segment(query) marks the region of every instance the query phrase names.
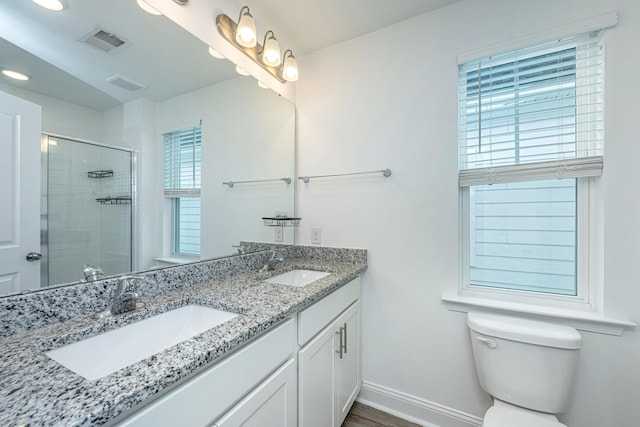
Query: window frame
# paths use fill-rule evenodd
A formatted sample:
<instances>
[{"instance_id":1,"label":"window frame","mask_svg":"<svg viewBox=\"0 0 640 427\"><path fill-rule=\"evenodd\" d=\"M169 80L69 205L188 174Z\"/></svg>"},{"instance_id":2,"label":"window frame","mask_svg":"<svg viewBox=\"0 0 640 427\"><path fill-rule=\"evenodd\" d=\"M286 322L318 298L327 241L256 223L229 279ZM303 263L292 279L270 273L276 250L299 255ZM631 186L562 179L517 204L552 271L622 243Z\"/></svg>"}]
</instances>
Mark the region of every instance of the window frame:
<instances>
[{"instance_id":1,"label":"window frame","mask_svg":"<svg viewBox=\"0 0 640 427\"><path fill-rule=\"evenodd\" d=\"M182 252L178 252L179 236L180 230L178 226L178 210L180 199L184 198L191 199L200 199L200 212L202 212L201 195L201 177L200 180L200 187L186 188L182 189L178 188L169 189L165 187L166 183L167 164L166 163L166 138L168 134L173 134L187 131L198 128L200 147L200 164L198 169L201 171L202 159L202 122L199 123L165 131L161 133L163 148L163 182L162 186L164 195L166 202L164 210L164 215L167 219L164 223L165 243L165 253L172 258L183 258L191 261L196 260L201 258L201 240L200 240L198 253ZM200 216L200 226L202 223L202 213Z\"/></svg>"},{"instance_id":2,"label":"window frame","mask_svg":"<svg viewBox=\"0 0 640 427\"><path fill-rule=\"evenodd\" d=\"M541 305L572 309L582 311L596 311L599 307L599 296L602 290L601 266L603 261L600 249L603 243L601 237L602 222L601 205L598 201L600 184L600 178L596 177L577 178L578 205L577 210L577 251L576 255L577 269L576 273L577 295L564 295L530 291L505 289L474 285L470 284L470 200L469 195L470 187L460 187L459 196L460 258L460 279L459 294L465 297L495 299L513 303Z\"/></svg>"},{"instance_id":3,"label":"window frame","mask_svg":"<svg viewBox=\"0 0 640 427\"><path fill-rule=\"evenodd\" d=\"M199 259L201 252L201 244L199 244L199 253L183 252L178 251L178 246L180 242L180 230L178 226L179 224L179 207L181 199L197 199L201 200L200 196L187 196L183 197L170 197L171 207L171 257L186 258ZM200 217L200 227L202 222ZM200 203L200 205L200 211L202 208Z\"/></svg>"},{"instance_id":4,"label":"window frame","mask_svg":"<svg viewBox=\"0 0 640 427\"><path fill-rule=\"evenodd\" d=\"M569 178L577 180L576 235L576 295L563 295L544 292L509 289L470 284L471 257L470 188L477 184L472 181L459 185L459 217L460 279L458 296L466 298L501 301L507 303L559 308L581 311L602 311L603 282L602 267L604 261L602 252L603 238L602 205L599 201L601 194L601 178L597 176L582 176L577 174ZM547 177L536 179L534 174L518 172L524 170L517 165L496 167L515 171L517 178L510 182L535 181L551 178ZM458 150L461 150L460 132L466 129L467 119L458 119ZM526 57L517 57L517 50L506 52L507 57L516 62ZM459 169L461 172L475 174L482 169ZM550 53L551 49L534 51L534 56ZM496 166L482 168L490 174ZM458 81L460 85L464 79L459 69ZM575 143L577 147L585 142L578 139ZM461 155L459 151L458 163L461 168ZM576 50L576 62L581 53ZM579 103L576 107L576 115L581 107ZM576 121L576 128L581 125L580 121ZM478 122L478 128L482 127L482 123ZM523 165L535 165L535 163L527 163ZM464 90L459 85L459 91ZM515 91L520 89L515 85Z\"/></svg>"}]
</instances>

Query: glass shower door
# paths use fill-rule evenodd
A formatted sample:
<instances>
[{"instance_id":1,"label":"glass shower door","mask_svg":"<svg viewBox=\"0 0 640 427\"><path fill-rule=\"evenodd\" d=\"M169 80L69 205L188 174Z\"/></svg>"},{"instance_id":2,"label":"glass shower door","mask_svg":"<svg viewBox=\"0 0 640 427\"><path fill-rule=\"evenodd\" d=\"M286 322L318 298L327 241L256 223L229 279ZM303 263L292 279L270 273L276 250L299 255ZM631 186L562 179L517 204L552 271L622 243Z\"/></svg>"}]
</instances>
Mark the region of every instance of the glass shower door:
<instances>
[{"instance_id":1,"label":"glass shower door","mask_svg":"<svg viewBox=\"0 0 640 427\"><path fill-rule=\"evenodd\" d=\"M48 283L43 286L77 281L83 279L83 269L86 264L102 268L105 275L113 275L132 271L132 151L57 137L49 136L47 147L47 191L43 201L46 205L47 230L43 230L43 239L48 245L47 251Z\"/></svg>"}]
</instances>

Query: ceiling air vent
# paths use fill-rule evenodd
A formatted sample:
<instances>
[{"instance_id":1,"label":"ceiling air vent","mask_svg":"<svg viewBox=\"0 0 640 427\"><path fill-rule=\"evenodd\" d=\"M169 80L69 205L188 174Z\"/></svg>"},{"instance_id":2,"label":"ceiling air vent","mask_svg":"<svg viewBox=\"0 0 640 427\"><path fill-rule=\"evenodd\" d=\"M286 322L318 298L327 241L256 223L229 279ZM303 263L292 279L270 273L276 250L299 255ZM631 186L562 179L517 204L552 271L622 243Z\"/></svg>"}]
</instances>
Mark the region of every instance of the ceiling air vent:
<instances>
[{"instance_id":1,"label":"ceiling air vent","mask_svg":"<svg viewBox=\"0 0 640 427\"><path fill-rule=\"evenodd\" d=\"M128 47L131 43L117 35L109 32L100 27L95 27L90 31L78 39L78 40L104 52L112 55Z\"/></svg>"},{"instance_id":2,"label":"ceiling air vent","mask_svg":"<svg viewBox=\"0 0 640 427\"><path fill-rule=\"evenodd\" d=\"M142 90L147 87L119 74L116 74L106 79L107 82L129 91L136 92Z\"/></svg>"}]
</instances>

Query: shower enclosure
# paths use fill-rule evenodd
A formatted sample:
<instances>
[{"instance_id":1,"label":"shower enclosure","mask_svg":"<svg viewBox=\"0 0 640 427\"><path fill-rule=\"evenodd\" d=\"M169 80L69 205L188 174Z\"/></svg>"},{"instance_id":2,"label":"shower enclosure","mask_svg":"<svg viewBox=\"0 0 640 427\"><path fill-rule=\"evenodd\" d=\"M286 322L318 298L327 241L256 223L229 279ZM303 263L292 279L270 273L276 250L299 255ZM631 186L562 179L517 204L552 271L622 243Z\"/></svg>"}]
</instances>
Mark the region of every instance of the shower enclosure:
<instances>
[{"instance_id":1,"label":"shower enclosure","mask_svg":"<svg viewBox=\"0 0 640 427\"><path fill-rule=\"evenodd\" d=\"M82 280L84 265L100 267L106 276L132 271L132 191L133 187L132 172L133 154L131 150L43 134L42 149L41 251L44 256L41 266L41 287Z\"/></svg>"}]
</instances>

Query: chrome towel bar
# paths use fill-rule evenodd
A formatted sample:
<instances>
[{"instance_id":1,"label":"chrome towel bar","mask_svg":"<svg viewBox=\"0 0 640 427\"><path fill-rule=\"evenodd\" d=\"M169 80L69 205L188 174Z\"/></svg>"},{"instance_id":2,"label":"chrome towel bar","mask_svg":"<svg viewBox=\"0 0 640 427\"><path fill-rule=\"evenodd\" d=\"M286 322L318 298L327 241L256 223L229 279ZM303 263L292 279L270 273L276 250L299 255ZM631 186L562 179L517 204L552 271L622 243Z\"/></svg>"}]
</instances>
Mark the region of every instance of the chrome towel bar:
<instances>
[{"instance_id":1,"label":"chrome towel bar","mask_svg":"<svg viewBox=\"0 0 640 427\"><path fill-rule=\"evenodd\" d=\"M349 176L353 175L372 174L382 173L385 178L391 176L391 171L388 167L387 169L373 171L359 172L347 173L335 174L321 175L311 176L307 176L297 177L301 180L305 183L308 183L310 179L321 178L332 177Z\"/></svg>"},{"instance_id":2,"label":"chrome towel bar","mask_svg":"<svg viewBox=\"0 0 640 427\"><path fill-rule=\"evenodd\" d=\"M226 185L232 188L237 184L255 183L272 182L283 181L290 185L291 181L291 178L289 177L283 177L285 178L269 179L254 180L232 181L226 181L221 184Z\"/></svg>"}]
</instances>

